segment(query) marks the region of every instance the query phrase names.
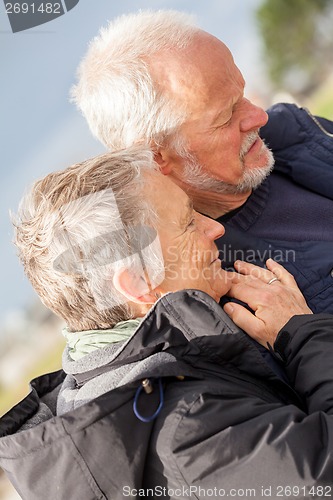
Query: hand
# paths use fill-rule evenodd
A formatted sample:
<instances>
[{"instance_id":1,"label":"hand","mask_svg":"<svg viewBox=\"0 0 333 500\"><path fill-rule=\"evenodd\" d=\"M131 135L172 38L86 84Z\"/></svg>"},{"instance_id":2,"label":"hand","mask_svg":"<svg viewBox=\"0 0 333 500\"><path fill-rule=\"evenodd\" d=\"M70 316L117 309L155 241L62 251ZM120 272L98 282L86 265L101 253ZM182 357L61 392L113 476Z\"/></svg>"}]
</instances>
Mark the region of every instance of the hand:
<instances>
[{"instance_id":1,"label":"hand","mask_svg":"<svg viewBox=\"0 0 333 500\"><path fill-rule=\"evenodd\" d=\"M224 306L224 310L237 325L266 348L268 342L272 347L280 330L294 315L307 314L312 314L306 303L304 297L298 287L293 276L282 266L269 258L266 263L267 270L242 261L236 261L234 265L237 273L233 273L233 283L227 295L246 303L254 311L254 315L244 307L239 304L229 302ZM268 284L274 277L276 280Z\"/></svg>"}]
</instances>

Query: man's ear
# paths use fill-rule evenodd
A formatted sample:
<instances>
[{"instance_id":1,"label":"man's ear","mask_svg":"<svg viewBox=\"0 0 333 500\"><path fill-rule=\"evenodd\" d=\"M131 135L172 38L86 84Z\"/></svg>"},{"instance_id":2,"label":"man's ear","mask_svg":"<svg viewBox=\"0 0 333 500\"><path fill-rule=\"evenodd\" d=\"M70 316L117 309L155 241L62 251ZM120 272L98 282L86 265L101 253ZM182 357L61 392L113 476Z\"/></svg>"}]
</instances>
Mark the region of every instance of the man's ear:
<instances>
[{"instance_id":1,"label":"man's ear","mask_svg":"<svg viewBox=\"0 0 333 500\"><path fill-rule=\"evenodd\" d=\"M149 287L143 275L140 274L132 270L125 268L115 271L113 279L113 283L118 292L119 292L127 298L132 302L141 304L143 303L148 304L152 304L156 302L156 296L154 293Z\"/></svg>"},{"instance_id":2,"label":"man's ear","mask_svg":"<svg viewBox=\"0 0 333 500\"><path fill-rule=\"evenodd\" d=\"M160 172L164 175L169 175L172 173L173 167L173 162L171 156L170 156L168 148L164 147L159 147L158 150L154 150L154 158L155 162L159 165Z\"/></svg>"}]
</instances>

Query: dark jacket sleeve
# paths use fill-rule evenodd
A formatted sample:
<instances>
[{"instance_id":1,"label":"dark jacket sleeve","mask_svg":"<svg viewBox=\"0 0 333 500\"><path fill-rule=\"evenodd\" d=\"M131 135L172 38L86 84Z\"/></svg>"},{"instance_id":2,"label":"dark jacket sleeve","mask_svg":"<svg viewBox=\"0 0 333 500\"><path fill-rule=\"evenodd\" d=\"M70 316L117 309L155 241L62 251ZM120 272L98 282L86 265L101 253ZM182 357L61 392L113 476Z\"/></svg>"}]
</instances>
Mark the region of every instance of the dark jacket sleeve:
<instances>
[{"instance_id":1,"label":"dark jacket sleeve","mask_svg":"<svg viewBox=\"0 0 333 500\"><path fill-rule=\"evenodd\" d=\"M274 348L280 354L284 361L287 374L293 386L306 400L308 412L323 411L328 414L333 415L333 315L318 314L316 315L306 315L294 316L279 333Z\"/></svg>"},{"instance_id":2,"label":"dark jacket sleeve","mask_svg":"<svg viewBox=\"0 0 333 500\"><path fill-rule=\"evenodd\" d=\"M221 382L206 382L206 389L188 391L183 385L183 392L167 403L168 407L162 421L157 423L155 436L152 442L153 451L151 457L154 464L149 484L163 484L176 494L169 498L176 498L182 488L184 497L190 492L190 498L205 499L211 493L217 498L225 496L240 498L245 495L260 499L267 495L274 499L291 497L302 498L333 497L333 426L332 405L333 383L333 317L327 315L309 316L292 318L282 331L277 344L295 388L307 401L308 412L292 404L285 404L278 398L263 392L253 384L241 392L221 388Z\"/></svg>"}]
</instances>

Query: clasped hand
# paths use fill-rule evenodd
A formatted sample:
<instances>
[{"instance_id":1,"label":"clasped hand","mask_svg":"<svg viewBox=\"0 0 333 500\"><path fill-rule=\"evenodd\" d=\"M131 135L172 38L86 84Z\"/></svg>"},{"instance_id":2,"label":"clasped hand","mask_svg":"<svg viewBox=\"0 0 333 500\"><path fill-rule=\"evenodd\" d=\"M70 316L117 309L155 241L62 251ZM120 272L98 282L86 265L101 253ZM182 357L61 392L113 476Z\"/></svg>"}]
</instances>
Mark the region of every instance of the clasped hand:
<instances>
[{"instance_id":1,"label":"clasped hand","mask_svg":"<svg viewBox=\"0 0 333 500\"><path fill-rule=\"evenodd\" d=\"M273 260L269 258L266 263L267 270L242 261L236 261L234 265L237 272L231 274L232 285L227 295L248 304L254 314L240 304L230 302L224 305L224 310L236 324L255 340L267 348L267 343L273 346L279 331L294 315L313 314L307 305L304 297L299 289L293 276L282 266Z\"/></svg>"}]
</instances>

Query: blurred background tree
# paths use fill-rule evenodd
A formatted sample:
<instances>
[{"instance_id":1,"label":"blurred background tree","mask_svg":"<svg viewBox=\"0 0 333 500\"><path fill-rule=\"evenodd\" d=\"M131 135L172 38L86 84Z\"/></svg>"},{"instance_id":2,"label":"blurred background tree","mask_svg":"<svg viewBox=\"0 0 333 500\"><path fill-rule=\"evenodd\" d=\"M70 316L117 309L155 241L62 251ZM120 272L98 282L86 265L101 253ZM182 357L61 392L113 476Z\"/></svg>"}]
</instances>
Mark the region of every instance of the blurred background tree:
<instances>
[{"instance_id":1,"label":"blurred background tree","mask_svg":"<svg viewBox=\"0 0 333 500\"><path fill-rule=\"evenodd\" d=\"M325 83L332 78L333 62L333 0L264 0L256 12L256 16L258 27L263 43L263 55L271 82L276 91L288 90L302 105L307 98L315 96L320 90L321 100L323 100L323 93L330 93L324 99L325 114L333 116L333 93L325 91ZM327 105L331 109L328 113ZM332 88L332 80L329 87Z\"/></svg>"}]
</instances>

